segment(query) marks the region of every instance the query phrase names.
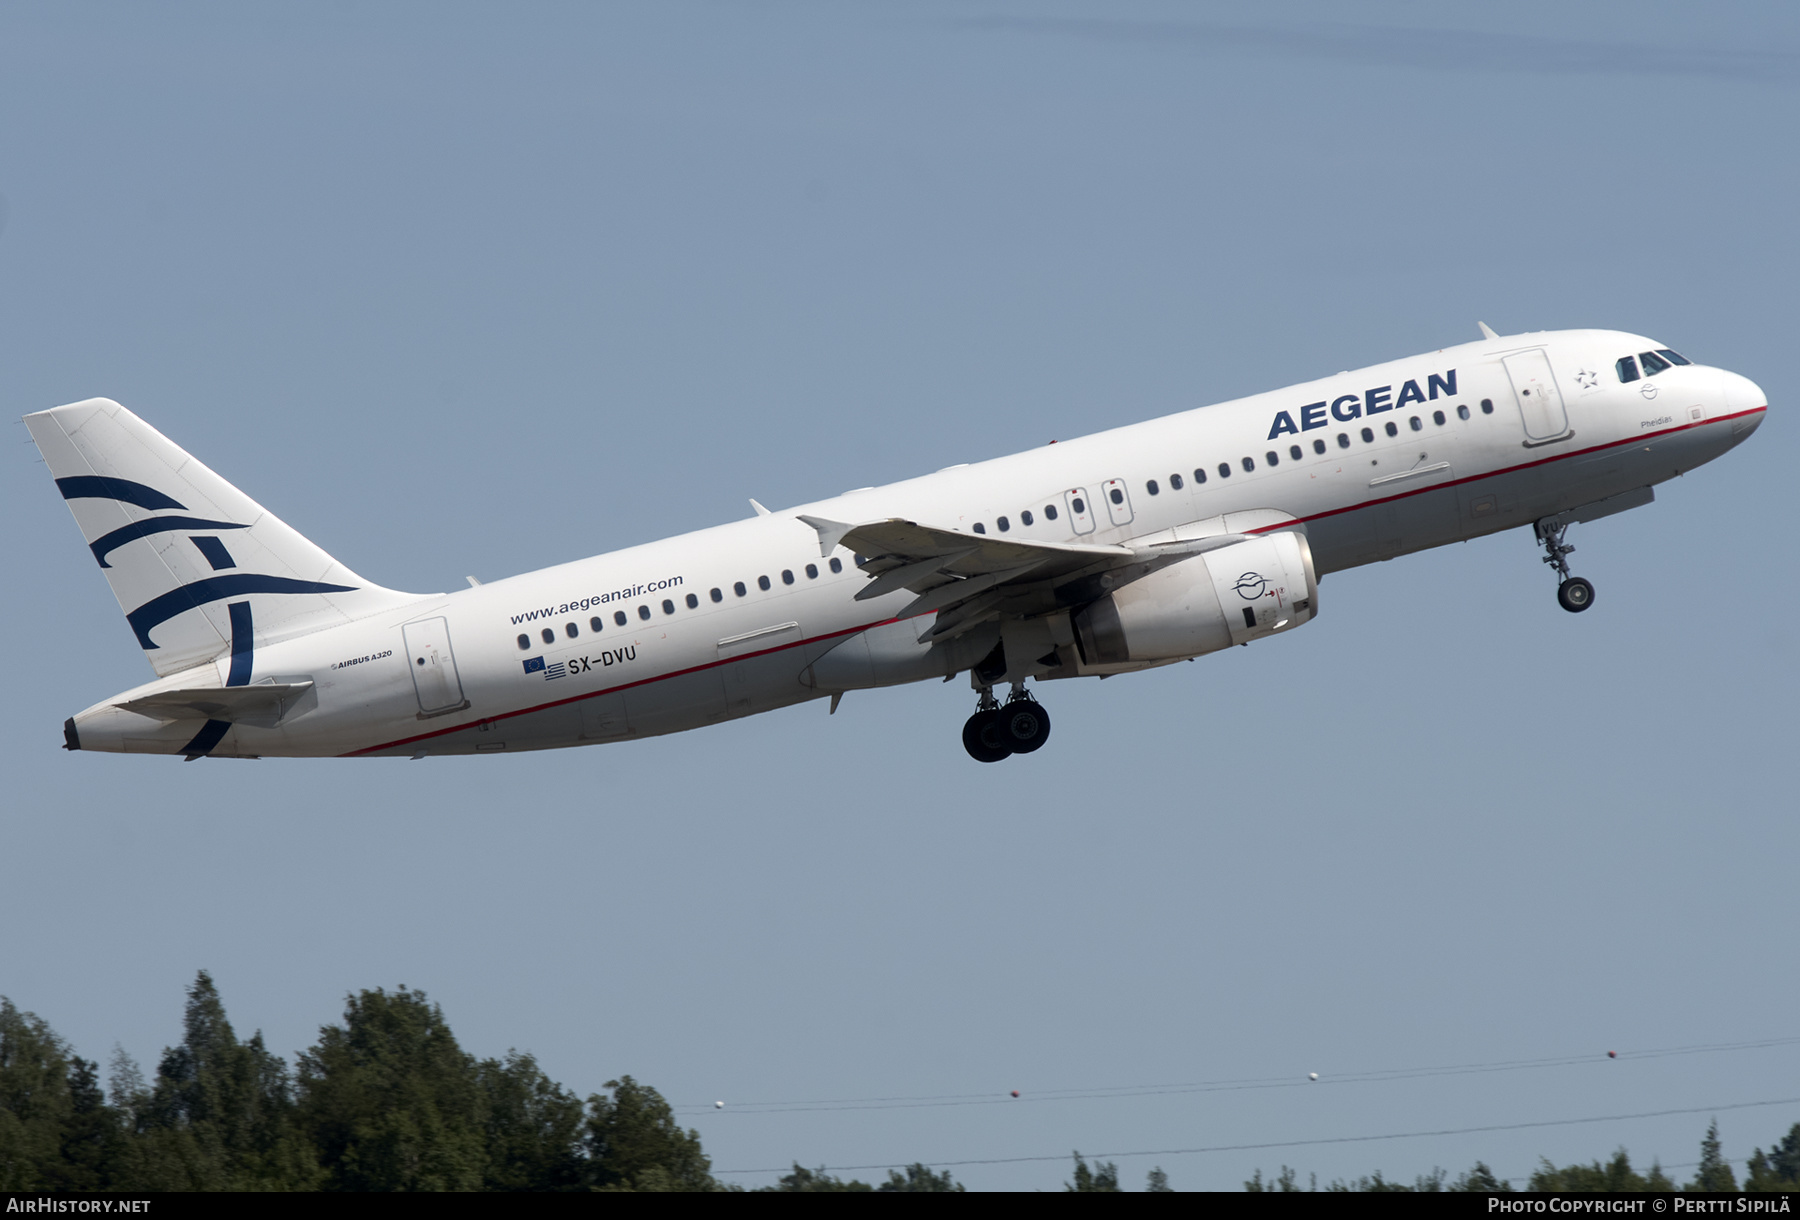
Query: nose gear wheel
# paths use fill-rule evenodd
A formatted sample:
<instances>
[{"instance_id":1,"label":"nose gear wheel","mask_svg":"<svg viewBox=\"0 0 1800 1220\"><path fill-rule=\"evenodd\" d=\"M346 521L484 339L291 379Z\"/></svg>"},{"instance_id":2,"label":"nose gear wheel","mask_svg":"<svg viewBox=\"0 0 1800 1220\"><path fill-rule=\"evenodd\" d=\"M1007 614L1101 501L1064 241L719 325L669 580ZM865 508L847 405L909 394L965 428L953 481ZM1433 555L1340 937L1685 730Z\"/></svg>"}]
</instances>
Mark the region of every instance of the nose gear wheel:
<instances>
[{"instance_id":1,"label":"nose gear wheel","mask_svg":"<svg viewBox=\"0 0 1800 1220\"><path fill-rule=\"evenodd\" d=\"M1594 594L1593 585L1583 577L1572 577L1559 584L1557 596L1559 604L1568 612L1578 613L1587 609L1592 605Z\"/></svg>"},{"instance_id":2,"label":"nose gear wheel","mask_svg":"<svg viewBox=\"0 0 1800 1220\"><path fill-rule=\"evenodd\" d=\"M1555 518L1545 518L1534 525L1536 536L1547 552L1542 561L1551 566L1560 578L1557 594L1558 603L1568 612L1577 613L1584 611L1592 605L1595 593L1593 584L1584 578L1572 576L1566 557L1576 549L1564 541L1568 522Z\"/></svg>"}]
</instances>

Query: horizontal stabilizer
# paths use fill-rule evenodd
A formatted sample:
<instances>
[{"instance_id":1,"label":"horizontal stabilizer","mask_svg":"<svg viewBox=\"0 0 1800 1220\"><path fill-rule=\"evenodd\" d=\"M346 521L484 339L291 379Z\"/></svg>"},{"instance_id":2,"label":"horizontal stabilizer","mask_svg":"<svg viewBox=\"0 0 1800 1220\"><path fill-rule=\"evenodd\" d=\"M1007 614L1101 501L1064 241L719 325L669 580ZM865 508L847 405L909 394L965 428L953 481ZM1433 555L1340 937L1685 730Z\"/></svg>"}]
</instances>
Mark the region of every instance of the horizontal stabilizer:
<instances>
[{"instance_id":1,"label":"horizontal stabilizer","mask_svg":"<svg viewBox=\"0 0 1800 1220\"><path fill-rule=\"evenodd\" d=\"M222 687L163 691L114 705L129 711L161 720L206 719L234 722L241 720L278 718L283 708L290 707L314 685L311 681L293 683L264 683L250 686Z\"/></svg>"}]
</instances>

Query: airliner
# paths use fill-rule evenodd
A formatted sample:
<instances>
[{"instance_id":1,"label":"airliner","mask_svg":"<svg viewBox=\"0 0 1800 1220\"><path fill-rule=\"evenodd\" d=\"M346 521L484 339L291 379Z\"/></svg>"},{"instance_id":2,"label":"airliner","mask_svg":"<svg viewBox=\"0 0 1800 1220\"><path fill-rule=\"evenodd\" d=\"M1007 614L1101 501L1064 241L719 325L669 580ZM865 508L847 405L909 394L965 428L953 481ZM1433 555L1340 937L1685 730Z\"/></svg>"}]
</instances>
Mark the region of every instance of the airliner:
<instances>
[{"instance_id":1,"label":"airliner","mask_svg":"<svg viewBox=\"0 0 1800 1220\"><path fill-rule=\"evenodd\" d=\"M64 748L185 757L434 757L580 746L672 733L822 698L835 714L844 692L967 675L977 706L961 731L966 753L984 764L1039 750L1050 736L1050 716L1026 683L1132 673L1283 635L1316 618L1325 575L1513 528L1532 527L1568 612L1593 606L1593 583L1570 572L1569 527L1652 503L1655 486L1728 452L1758 428L1768 402L1744 375L1694 363L1656 340L1617 331L1579 330L1499 336L1483 322L1481 340L771 513L757 502L744 520L441 594L404 594L358 576L120 404L99 397L25 416L25 423L157 677L65 720Z\"/></svg>"}]
</instances>

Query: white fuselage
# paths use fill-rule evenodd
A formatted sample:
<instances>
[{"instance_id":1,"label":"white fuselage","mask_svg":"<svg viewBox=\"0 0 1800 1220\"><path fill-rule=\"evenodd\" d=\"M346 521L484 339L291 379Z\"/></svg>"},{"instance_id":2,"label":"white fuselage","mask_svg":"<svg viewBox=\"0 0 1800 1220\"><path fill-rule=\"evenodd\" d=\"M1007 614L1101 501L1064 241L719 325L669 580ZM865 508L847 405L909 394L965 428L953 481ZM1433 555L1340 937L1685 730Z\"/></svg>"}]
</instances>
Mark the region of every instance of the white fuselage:
<instances>
[{"instance_id":1,"label":"white fuselage","mask_svg":"<svg viewBox=\"0 0 1800 1220\"><path fill-rule=\"evenodd\" d=\"M1623 384L1614 361L1659 345L1621 332L1571 331L1486 340L1187 412L419 600L402 608L257 649L250 681L312 682L305 698L263 727L240 720L211 752L220 756L437 755L574 746L679 731L852 689L947 676L973 667L996 638L977 633L934 646L917 642L923 620L895 621L911 592L854 601L867 579L846 549L821 555L821 535L799 516L853 523L902 518L951 530L1054 543L1136 543L1181 529L1249 534L1304 528L1319 575L1495 532L1655 485L1723 454L1754 430L1767 405L1752 382L1724 370L1689 364ZM186 673L120 695L76 717L82 748L177 753L194 728L122 711L117 704L195 681ZM1541 407L1520 397L1520 353L1541 350L1563 401ZM230 656L214 664L223 686Z\"/></svg>"}]
</instances>

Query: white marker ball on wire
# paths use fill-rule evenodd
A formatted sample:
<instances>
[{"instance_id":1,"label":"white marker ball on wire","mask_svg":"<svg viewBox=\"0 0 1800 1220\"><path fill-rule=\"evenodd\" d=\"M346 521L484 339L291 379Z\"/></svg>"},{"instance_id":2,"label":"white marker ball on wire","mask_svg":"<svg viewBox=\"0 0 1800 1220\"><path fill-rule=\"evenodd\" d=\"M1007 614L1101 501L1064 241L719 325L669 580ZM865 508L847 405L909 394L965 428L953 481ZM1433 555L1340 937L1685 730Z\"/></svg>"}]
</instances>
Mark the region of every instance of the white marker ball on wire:
<instances>
[{"instance_id":1,"label":"white marker ball on wire","mask_svg":"<svg viewBox=\"0 0 1800 1220\"><path fill-rule=\"evenodd\" d=\"M1309 1080L1316 1082L1319 1078L1317 1071L1309 1073Z\"/></svg>"},{"instance_id":2,"label":"white marker ball on wire","mask_svg":"<svg viewBox=\"0 0 1800 1220\"><path fill-rule=\"evenodd\" d=\"M725 1103L721 1100L716 1100L715 1103L715 1109L723 1109Z\"/></svg>"}]
</instances>

